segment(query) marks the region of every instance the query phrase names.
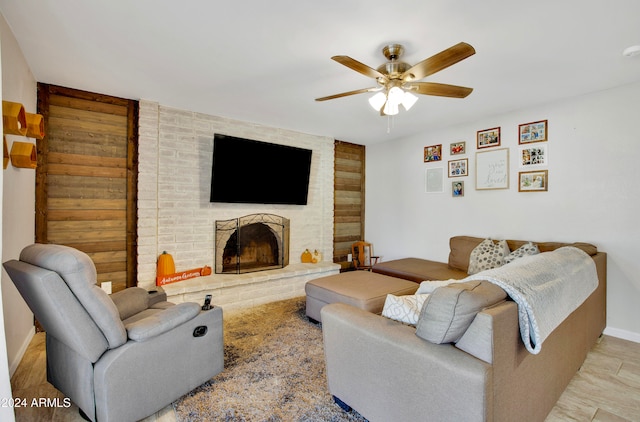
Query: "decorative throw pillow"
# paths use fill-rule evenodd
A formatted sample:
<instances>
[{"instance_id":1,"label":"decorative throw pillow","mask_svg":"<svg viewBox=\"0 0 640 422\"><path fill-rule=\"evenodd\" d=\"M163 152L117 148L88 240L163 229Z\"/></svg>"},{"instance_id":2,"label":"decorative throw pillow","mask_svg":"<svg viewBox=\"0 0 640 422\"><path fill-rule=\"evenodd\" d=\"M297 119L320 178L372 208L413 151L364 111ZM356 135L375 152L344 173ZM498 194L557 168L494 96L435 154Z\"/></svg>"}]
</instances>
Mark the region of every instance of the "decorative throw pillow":
<instances>
[{"instance_id":1,"label":"decorative throw pillow","mask_svg":"<svg viewBox=\"0 0 640 422\"><path fill-rule=\"evenodd\" d=\"M487 281L469 281L462 283L453 283L447 286L436 289L427 299L423 305L417 325L416 335L428 341L436 344L457 342L467 330L479 311L504 300L507 295L503 289Z\"/></svg>"},{"instance_id":2,"label":"decorative throw pillow","mask_svg":"<svg viewBox=\"0 0 640 422\"><path fill-rule=\"evenodd\" d=\"M485 239L476 247L471 252L469 260L468 274L471 275L486 270L502 266L505 262L504 260L507 255L509 255L510 251L506 240L501 240L496 243L490 239Z\"/></svg>"},{"instance_id":3,"label":"decorative throw pillow","mask_svg":"<svg viewBox=\"0 0 640 422\"><path fill-rule=\"evenodd\" d=\"M382 311L382 316L411 325L415 325L418 320L422 306L429 295L427 294L422 294L399 296L388 294Z\"/></svg>"},{"instance_id":4,"label":"decorative throw pillow","mask_svg":"<svg viewBox=\"0 0 640 422\"><path fill-rule=\"evenodd\" d=\"M509 254L505 258L505 264L512 262L517 259L526 256L531 255L535 255L540 253L539 247L531 242L528 242Z\"/></svg>"},{"instance_id":5,"label":"decorative throw pillow","mask_svg":"<svg viewBox=\"0 0 640 422\"><path fill-rule=\"evenodd\" d=\"M459 282L461 280L452 279L442 281L438 280L428 280L421 282L419 287L415 294L429 294L433 292L436 288L446 286L452 283Z\"/></svg>"}]
</instances>

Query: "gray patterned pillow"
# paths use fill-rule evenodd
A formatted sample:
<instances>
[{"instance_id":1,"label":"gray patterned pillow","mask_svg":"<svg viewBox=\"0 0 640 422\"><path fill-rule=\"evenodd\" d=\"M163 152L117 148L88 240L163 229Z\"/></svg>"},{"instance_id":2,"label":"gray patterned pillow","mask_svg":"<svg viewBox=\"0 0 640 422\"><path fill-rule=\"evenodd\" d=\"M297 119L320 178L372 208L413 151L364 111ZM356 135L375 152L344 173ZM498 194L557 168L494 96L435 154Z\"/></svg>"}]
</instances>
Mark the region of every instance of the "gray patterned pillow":
<instances>
[{"instance_id":1,"label":"gray patterned pillow","mask_svg":"<svg viewBox=\"0 0 640 422\"><path fill-rule=\"evenodd\" d=\"M468 274L471 275L481 271L502 266L505 262L505 257L509 255L510 251L506 240L502 240L495 243L490 239L485 239L477 246L471 252L469 260Z\"/></svg>"},{"instance_id":2,"label":"gray patterned pillow","mask_svg":"<svg viewBox=\"0 0 640 422\"><path fill-rule=\"evenodd\" d=\"M533 242L528 242L509 254L509 255L505 257L505 264L512 262L517 259L525 256L539 254L540 252L538 246L532 243Z\"/></svg>"}]
</instances>

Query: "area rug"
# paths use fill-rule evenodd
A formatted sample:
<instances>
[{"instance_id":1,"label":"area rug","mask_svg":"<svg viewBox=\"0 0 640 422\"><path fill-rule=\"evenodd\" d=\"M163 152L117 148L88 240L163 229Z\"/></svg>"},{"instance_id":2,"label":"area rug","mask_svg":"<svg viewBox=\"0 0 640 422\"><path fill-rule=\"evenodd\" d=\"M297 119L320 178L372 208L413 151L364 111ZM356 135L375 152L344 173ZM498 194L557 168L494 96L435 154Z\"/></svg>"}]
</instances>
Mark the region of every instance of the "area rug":
<instances>
[{"instance_id":1,"label":"area rug","mask_svg":"<svg viewBox=\"0 0 640 422\"><path fill-rule=\"evenodd\" d=\"M223 372L174 403L176 417L179 422L210 421L330 421L334 422L347 421L367 422L356 411L346 412L335 404L327 388L321 326L309 322L305 315L305 299L302 297L259 306L224 318L225 368Z\"/></svg>"}]
</instances>

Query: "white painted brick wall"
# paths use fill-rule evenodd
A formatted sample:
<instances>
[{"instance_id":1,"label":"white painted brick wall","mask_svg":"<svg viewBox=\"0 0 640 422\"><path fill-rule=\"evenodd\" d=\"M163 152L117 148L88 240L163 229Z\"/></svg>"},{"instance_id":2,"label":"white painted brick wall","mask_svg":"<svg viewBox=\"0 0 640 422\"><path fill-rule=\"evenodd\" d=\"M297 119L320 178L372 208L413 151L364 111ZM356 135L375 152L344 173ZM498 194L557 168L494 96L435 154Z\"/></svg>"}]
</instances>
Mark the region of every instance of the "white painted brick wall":
<instances>
[{"instance_id":1,"label":"white painted brick wall","mask_svg":"<svg viewBox=\"0 0 640 422\"><path fill-rule=\"evenodd\" d=\"M298 263L305 248L322 252L325 261L331 261L333 253L333 192L334 142L331 138L306 134L182 110L167 107L143 99L140 103L139 131L138 220L138 286L150 289L155 285L156 262L159 254L166 251L173 255L177 272L208 265L214 268L214 224L216 220L224 220L262 212L280 215L290 220L290 263ZM308 201L307 206L247 204L213 204L209 202L213 140L215 133L305 148L313 150ZM273 293L278 297L278 287L274 287Z\"/></svg>"}]
</instances>

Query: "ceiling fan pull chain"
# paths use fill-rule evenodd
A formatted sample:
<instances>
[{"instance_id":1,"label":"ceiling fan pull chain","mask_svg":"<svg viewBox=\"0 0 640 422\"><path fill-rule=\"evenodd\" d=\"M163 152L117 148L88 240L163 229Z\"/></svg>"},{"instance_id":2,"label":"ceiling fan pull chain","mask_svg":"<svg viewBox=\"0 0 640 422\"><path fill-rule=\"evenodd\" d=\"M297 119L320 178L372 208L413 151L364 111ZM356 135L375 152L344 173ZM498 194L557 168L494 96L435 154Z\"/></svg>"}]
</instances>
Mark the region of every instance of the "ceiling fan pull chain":
<instances>
[{"instance_id":1,"label":"ceiling fan pull chain","mask_svg":"<svg viewBox=\"0 0 640 422\"><path fill-rule=\"evenodd\" d=\"M387 129L387 133L390 133L393 126L393 117L392 115L388 115Z\"/></svg>"}]
</instances>

